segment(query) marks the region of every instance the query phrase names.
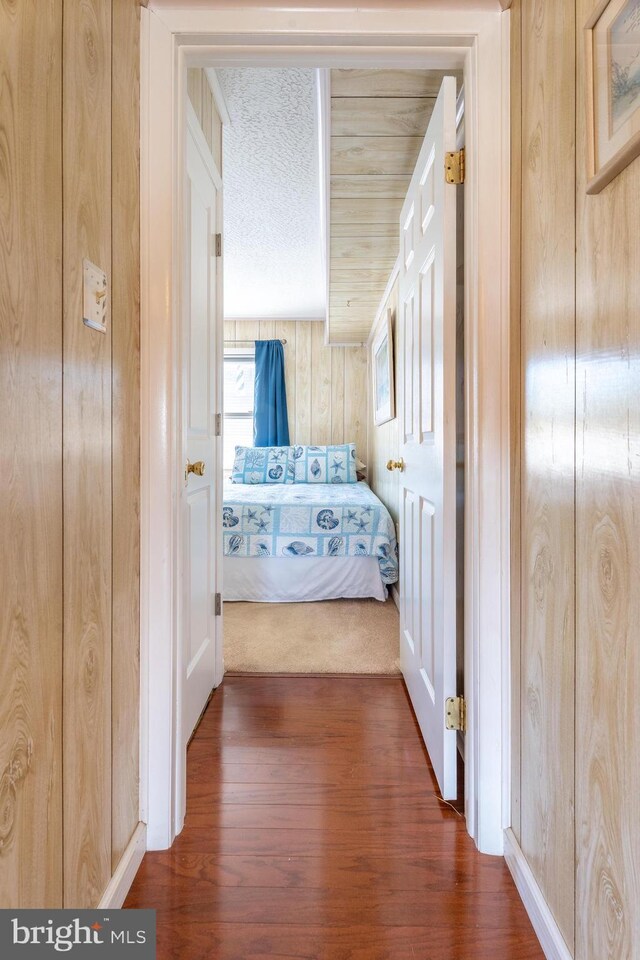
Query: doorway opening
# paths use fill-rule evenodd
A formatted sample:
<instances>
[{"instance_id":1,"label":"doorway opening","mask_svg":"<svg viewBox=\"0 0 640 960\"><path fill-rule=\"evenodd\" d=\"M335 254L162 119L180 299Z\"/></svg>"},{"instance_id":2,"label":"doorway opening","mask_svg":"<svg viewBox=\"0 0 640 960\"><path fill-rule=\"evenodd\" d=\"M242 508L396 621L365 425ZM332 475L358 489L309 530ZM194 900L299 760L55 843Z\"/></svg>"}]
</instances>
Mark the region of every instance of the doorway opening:
<instances>
[{"instance_id":1,"label":"doorway opening","mask_svg":"<svg viewBox=\"0 0 640 960\"><path fill-rule=\"evenodd\" d=\"M504 787L501 766L505 758L499 749L498 778L494 779L486 798L482 797L480 768L492 756L495 765L495 742L487 744L488 754L481 749L483 735L491 730L491 709L478 695L483 688L482 671L490 661L490 645L485 646L482 664L478 658L478 635L484 610L490 591L483 593L478 591L479 576L482 565L482 554L496 548L496 544L486 541L484 528L480 533L476 527L483 510L490 499L483 485L480 459L477 453L479 436L489 436L488 408L483 408L482 418L478 416L480 395L486 388L486 371L482 366L496 359L496 354L484 354L491 338L483 341L483 356L478 353L478 331L484 321L487 292L478 286L478 274L482 259L491 261L499 277L506 264L501 262L499 252L503 247L493 248L494 258L490 256L491 247L478 244L478 216L487 212L482 229L500 235L505 224L482 206L481 177L491 180L484 160L490 159L490 149L479 163L478 147L484 127L480 128L475 97L481 98L483 85L500 91L499 79L488 67L488 60L479 58L473 35L463 42L459 34L447 44L442 44L442 23L438 24L438 33L428 36L433 24L421 34L417 34L415 23L411 29L413 49L407 56L406 34L394 50L393 37L387 36L386 49L379 36L373 41L364 34L358 37L359 51L347 50L344 35L337 44L335 37L319 36L317 49L301 51L294 48L285 52L268 50L269 43L276 43L273 36L258 52L255 34L243 49L237 35L235 45L227 39L219 44L210 30L204 29L198 43L193 45L195 14L189 17L189 31L178 29L179 18L177 14L160 22L150 19L149 66L150 83L148 93L150 107L149 139L147 147L156 156L162 156L162 160L153 167L146 167L149 178L147 200L153 196L148 209L150 256L152 246L164 264L175 301L164 299L160 310L173 329L171 302L180 302L181 279L175 273L175 262L184 262L175 256L175 247L180 248L183 224L178 201L183 180L184 168L182 160L186 127L184 114L187 110L187 71L224 63L224 68L273 65L274 59L297 65L316 67L330 65L333 69L350 70L362 69L363 61L368 71L384 69L427 69L435 65L445 73L449 70L463 70L467 101L467 137L469 168L476 175L476 181L465 195L466 230L464 268L465 282L465 323L467 330L465 363L467 387L466 402L470 416L465 419L468 425L465 443L466 451L474 450L471 473L466 482L467 503L477 508L470 513L465 544L465 593L470 602L465 606L466 630L465 659L472 668L465 671L469 689L468 703L470 719L467 735L466 765L467 789L467 822L469 830L484 849L496 851L501 847L502 819L502 791ZM149 750L150 766L148 780L157 783L158 777L163 776L170 789L164 800L164 815L168 814L168 826L162 810L158 810L159 831L170 835L180 830L184 816L184 773L183 736L185 731L174 718L168 718L172 734L172 747L168 756L164 750L162 733L154 737L154 749ZM168 668L178 689L178 703L183 689L183 674L186 664L177 642L184 621L181 606L179 579L172 574L169 579L174 586L172 594L173 606L169 631L164 633L168 660L161 662L161 669ZM408 490L406 484L402 510L411 505L417 512L405 526L411 531L420 530L421 544L432 543L432 550L436 549L428 506L429 498L424 491ZM407 245L411 218L408 209L402 225L403 239L399 270L408 271L414 262L421 270L422 290L426 290L428 265L429 250L424 260L420 260L421 252L416 251L412 260ZM426 580L412 580L400 594L401 604L403 592L407 600L404 622L411 616L413 625L426 619L418 608L421 584L431 582L427 576ZM413 203L413 221L425 233L432 219L415 205L424 201L424 188L429 178L423 179L424 169L418 175L415 186L422 194L416 193ZM175 434L163 448L164 467L175 470L183 450L179 446L181 439ZM171 695L166 686L153 691L149 685L150 716L161 703L166 707ZM404 362L400 385L406 385L410 368L421 375L414 348L404 351L401 345L399 355L412 357L411 363ZM213 484L208 507L212 516L222 516L225 505L222 501L222 490ZM225 617L216 618L215 631L216 648L219 652L216 660L217 682L222 676L221 627ZM215 585L221 588L223 581L221 574L224 562L221 543L216 546ZM406 417L404 423L405 443L411 443L414 433L429 434L428 424L416 421L417 431L408 431ZM415 662L415 676L429 695L428 673L423 664ZM491 842L487 831L483 841L479 829L488 830L490 817L479 822L477 814L480 807L489 814L493 811ZM498 657L492 666L494 682L496 661L500 679L505 678L502 647L498 641ZM174 104L174 110L168 124L159 107L163 99ZM502 579L498 578L499 607L493 605L492 613L505 612ZM219 328L216 332L218 355L222 366L224 351L224 332ZM404 321L410 297L406 288L405 296L400 305L403 311L402 330L414 329ZM504 706L497 705L496 716L501 731L505 721ZM145 308L147 316L153 307L154 294L150 288L146 291L148 298ZM508 445L501 449L504 437L493 434L493 438L506 460ZM222 376L214 389L220 405L213 418L221 411ZM169 203L160 199L164 194L155 187L171 185ZM174 515L166 518L173 530L180 531L180 519ZM149 526L149 541L163 537L163 531L157 527L152 531ZM201 646L192 643L188 652L193 661L198 657ZM406 645L408 650L418 648L410 630ZM497 21L493 21L491 35L499 50L499 37L494 33ZM483 728L479 727L477 720L480 707L483 712ZM416 404L410 408L420 418L422 409ZM324 446L310 437L310 443L298 446ZM455 143L455 86L453 92L454 139ZM186 541L178 531L177 540L184 547ZM491 574L488 566L484 575L485 586ZM295 534L295 540L305 545L304 537ZM165 73L167 65L171 66L169 84ZM401 543L408 549L409 538L401 538ZM373 403L372 392L367 385L368 400ZM304 562L304 556L290 558L299 563ZM166 153L156 151L163 146L171 148ZM404 399L401 408L406 411L410 405ZM419 35L424 49L417 51ZM153 642L158 645L161 639L155 633ZM162 225L161 206L167 218ZM500 529L505 521L505 516L500 514ZM432 659L432 673L435 678L437 672ZM160 494L156 477L155 497ZM423 160L428 161L431 155L428 149ZM284 34L277 39L286 46ZM438 284L434 281L430 289L435 290ZM223 594L223 589L216 589L215 594ZM430 17L425 16L423 30ZM175 230L165 229L173 223ZM184 461L178 475L182 477ZM408 469L404 480L411 477ZM495 145L495 129L491 133ZM153 345L161 350L162 343ZM455 291L455 261L453 279ZM200 359L192 353L194 362ZM149 572L153 578L153 563ZM355 348L343 346L344 351ZM454 482L454 514L455 510L455 486ZM166 838L158 842L164 846ZM236 326L241 318L235 317ZM178 66L173 74L174 62ZM333 509L322 504L323 509ZM273 340L279 339L274 332ZM474 31L480 28L475 23ZM367 466L367 460L360 458ZM455 321L453 335L455 340Z\"/></svg>"}]
</instances>

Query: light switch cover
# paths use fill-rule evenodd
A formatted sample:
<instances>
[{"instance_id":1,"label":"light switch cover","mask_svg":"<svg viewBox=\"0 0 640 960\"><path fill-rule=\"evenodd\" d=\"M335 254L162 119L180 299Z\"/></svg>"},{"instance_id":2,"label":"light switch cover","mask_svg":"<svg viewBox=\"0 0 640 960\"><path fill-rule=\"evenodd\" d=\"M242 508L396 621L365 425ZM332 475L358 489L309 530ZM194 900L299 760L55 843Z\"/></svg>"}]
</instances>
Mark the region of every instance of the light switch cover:
<instances>
[{"instance_id":1,"label":"light switch cover","mask_svg":"<svg viewBox=\"0 0 640 960\"><path fill-rule=\"evenodd\" d=\"M107 297L107 275L103 270L85 258L83 264L83 321L85 325L102 333L106 333Z\"/></svg>"}]
</instances>

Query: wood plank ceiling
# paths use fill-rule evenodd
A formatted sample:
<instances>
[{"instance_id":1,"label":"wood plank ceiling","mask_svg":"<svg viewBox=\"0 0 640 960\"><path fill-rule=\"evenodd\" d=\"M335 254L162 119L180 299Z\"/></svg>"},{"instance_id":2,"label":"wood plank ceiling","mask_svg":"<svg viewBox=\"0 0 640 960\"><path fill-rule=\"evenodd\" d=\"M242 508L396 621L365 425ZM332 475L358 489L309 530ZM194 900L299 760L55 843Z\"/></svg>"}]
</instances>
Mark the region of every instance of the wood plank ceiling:
<instances>
[{"instance_id":1,"label":"wood plank ceiling","mask_svg":"<svg viewBox=\"0 0 640 960\"><path fill-rule=\"evenodd\" d=\"M361 343L366 341L398 251L399 215L444 72L419 70L333 69L331 73L331 137L329 343Z\"/></svg>"}]
</instances>

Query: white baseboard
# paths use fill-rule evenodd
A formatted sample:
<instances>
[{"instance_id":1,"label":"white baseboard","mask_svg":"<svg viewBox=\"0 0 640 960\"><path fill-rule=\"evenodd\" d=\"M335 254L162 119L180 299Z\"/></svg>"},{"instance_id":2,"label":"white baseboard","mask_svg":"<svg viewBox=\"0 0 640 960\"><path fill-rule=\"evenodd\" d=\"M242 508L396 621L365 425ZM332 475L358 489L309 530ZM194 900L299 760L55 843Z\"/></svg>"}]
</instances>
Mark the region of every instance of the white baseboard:
<instances>
[{"instance_id":1,"label":"white baseboard","mask_svg":"<svg viewBox=\"0 0 640 960\"><path fill-rule=\"evenodd\" d=\"M533 926L547 960L573 960L573 956L564 939L547 903L512 830L508 828L504 835L504 856L526 910Z\"/></svg>"},{"instance_id":2,"label":"white baseboard","mask_svg":"<svg viewBox=\"0 0 640 960\"><path fill-rule=\"evenodd\" d=\"M131 839L128 844L98 905L99 908L107 908L116 909L121 907L132 884L146 850L146 839L147 827L145 823L140 822L136 828Z\"/></svg>"},{"instance_id":3,"label":"white baseboard","mask_svg":"<svg viewBox=\"0 0 640 960\"><path fill-rule=\"evenodd\" d=\"M395 585L391 585L390 590L392 597L398 610L400 609L400 599L398 590Z\"/></svg>"}]
</instances>

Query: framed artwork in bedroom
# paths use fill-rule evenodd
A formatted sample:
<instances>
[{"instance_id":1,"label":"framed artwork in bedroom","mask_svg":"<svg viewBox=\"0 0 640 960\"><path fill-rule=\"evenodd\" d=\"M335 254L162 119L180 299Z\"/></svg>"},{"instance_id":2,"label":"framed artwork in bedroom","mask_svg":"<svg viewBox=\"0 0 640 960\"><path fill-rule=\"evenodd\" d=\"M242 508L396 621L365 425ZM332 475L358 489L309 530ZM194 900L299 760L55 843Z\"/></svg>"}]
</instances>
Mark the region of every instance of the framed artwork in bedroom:
<instances>
[{"instance_id":1,"label":"framed artwork in bedroom","mask_svg":"<svg viewBox=\"0 0 640 960\"><path fill-rule=\"evenodd\" d=\"M372 343L372 373L374 424L379 425L395 418L394 373L393 338L391 311L389 308L386 312L386 317Z\"/></svg>"},{"instance_id":2,"label":"framed artwork in bedroom","mask_svg":"<svg viewBox=\"0 0 640 960\"><path fill-rule=\"evenodd\" d=\"M598 193L640 154L640 0L600 0L585 26L586 40L587 113L589 156L587 194Z\"/></svg>"}]
</instances>

